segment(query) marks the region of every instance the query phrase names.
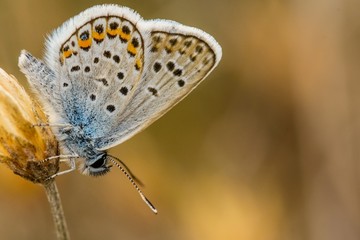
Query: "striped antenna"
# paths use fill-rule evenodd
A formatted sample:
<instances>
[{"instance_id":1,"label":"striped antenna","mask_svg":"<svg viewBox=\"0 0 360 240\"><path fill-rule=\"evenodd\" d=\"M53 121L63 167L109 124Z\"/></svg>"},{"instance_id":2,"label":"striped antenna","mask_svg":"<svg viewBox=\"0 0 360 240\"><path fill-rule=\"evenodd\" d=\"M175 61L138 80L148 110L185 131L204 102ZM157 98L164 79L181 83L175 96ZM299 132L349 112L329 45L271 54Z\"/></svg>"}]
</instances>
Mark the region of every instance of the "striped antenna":
<instances>
[{"instance_id":1,"label":"striped antenna","mask_svg":"<svg viewBox=\"0 0 360 240\"><path fill-rule=\"evenodd\" d=\"M123 165L123 162L117 158L109 155L107 156L107 160L109 160L116 166L121 170L131 183L140 195L142 199L155 214L159 213L158 212L154 205L148 200L140 189L137 185L132 177L132 173L131 175L120 165Z\"/></svg>"}]
</instances>

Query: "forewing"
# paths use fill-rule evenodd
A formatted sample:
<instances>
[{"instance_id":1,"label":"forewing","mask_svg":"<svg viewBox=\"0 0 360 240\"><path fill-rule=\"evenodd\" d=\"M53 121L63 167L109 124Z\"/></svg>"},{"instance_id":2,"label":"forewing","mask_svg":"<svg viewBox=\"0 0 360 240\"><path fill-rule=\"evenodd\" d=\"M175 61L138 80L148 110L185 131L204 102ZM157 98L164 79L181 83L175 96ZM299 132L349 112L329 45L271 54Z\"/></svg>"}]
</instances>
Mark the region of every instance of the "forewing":
<instances>
[{"instance_id":1,"label":"forewing","mask_svg":"<svg viewBox=\"0 0 360 240\"><path fill-rule=\"evenodd\" d=\"M62 100L62 105L70 124L82 127L86 136L90 138L95 138L111 131L112 123L117 121L119 113L124 111L125 107L133 96L135 90L138 86L144 63L144 43L142 34L137 25L142 18L130 9L113 5L105 5L91 8L72 18L52 34L47 43L47 62L56 72Z\"/></svg>"},{"instance_id":2,"label":"forewing","mask_svg":"<svg viewBox=\"0 0 360 240\"><path fill-rule=\"evenodd\" d=\"M208 34L198 29L185 26L175 22L163 20L152 20L139 23L145 31L150 33L148 38L144 39L145 45L145 64L140 81L131 99L121 113L117 121L113 123L111 134L102 136L95 141L95 145L100 149L106 149L116 145L126 140L145 128L164 114L194 89L215 67L221 58L222 52L221 48L217 42Z\"/></svg>"}]
</instances>

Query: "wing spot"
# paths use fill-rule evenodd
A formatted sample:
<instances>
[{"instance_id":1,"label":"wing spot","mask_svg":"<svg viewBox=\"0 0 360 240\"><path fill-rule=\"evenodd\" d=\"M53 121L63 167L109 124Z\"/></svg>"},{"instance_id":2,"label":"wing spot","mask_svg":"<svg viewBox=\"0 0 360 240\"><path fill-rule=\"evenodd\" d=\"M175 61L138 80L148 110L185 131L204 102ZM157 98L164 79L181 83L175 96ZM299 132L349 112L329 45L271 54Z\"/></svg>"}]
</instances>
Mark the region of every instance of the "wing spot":
<instances>
[{"instance_id":1,"label":"wing spot","mask_svg":"<svg viewBox=\"0 0 360 240\"><path fill-rule=\"evenodd\" d=\"M138 59L135 64L135 68L138 72L141 68L142 64L141 60Z\"/></svg>"},{"instance_id":2,"label":"wing spot","mask_svg":"<svg viewBox=\"0 0 360 240\"><path fill-rule=\"evenodd\" d=\"M80 38L82 41L85 41L89 39L89 32L87 31L83 31L85 32L81 33Z\"/></svg>"},{"instance_id":3,"label":"wing spot","mask_svg":"<svg viewBox=\"0 0 360 240\"><path fill-rule=\"evenodd\" d=\"M111 58L111 52L106 50L105 50L103 54L106 58Z\"/></svg>"},{"instance_id":4,"label":"wing spot","mask_svg":"<svg viewBox=\"0 0 360 240\"><path fill-rule=\"evenodd\" d=\"M87 65L84 69L85 72L89 72L90 71L90 67L88 66Z\"/></svg>"},{"instance_id":5,"label":"wing spot","mask_svg":"<svg viewBox=\"0 0 360 240\"><path fill-rule=\"evenodd\" d=\"M108 81L104 78L100 79L94 79L99 82L100 82L105 86L107 86L105 87L109 86Z\"/></svg>"},{"instance_id":6,"label":"wing spot","mask_svg":"<svg viewBox=\"0 0 360 240\"><path fill-rule=\"evenodd\" d=\"M203 52L203 47L199 45L197 45L195 49L196 52L200 54L201 53Z\"/></svg>"},{"instance_id":7,"label":"wing spot","mask_svg":"<svg viewBox=\"0 0 360 240\"><path fill-rule=\"evenodd\" d=\"M124 73L122 72L118 72L117 75L118 79L121 80L124 78Z\"/></svg>"},{"instance_id":8,"label":"wing spot","mask_svg":"<svg viewBox=\"0 0 360 240\"><path fill-rule=\"evenodd\" d=\"M64 47L62 51L63 55L63 57L68 58L70 58L72 56L73 52L72 49L71 51L68 45Z\"/></svg>"},{"instance_id":9,"label":"wing spot","mask_svg":"<svg viewBox=\"0 0 360 240\"><path fill-rule=\"evenodd\" d=\"M184 42L184 46L188 48L189 47L192 45L192 40L188 40Z\"/></svg>"},{"instance_id":10,"label":"wing spot","mask_svg":"<svg viewBox=\"0 0 360 240\"><path fill-rule=\"evenodd\" d=\"M115 111L115 106L113 105L107 105L106 110L111 113Z\"/></svg>"},{"instance_id":11,"label":"wing spot","mask_svg":"<svg viewBox=\"0 0 360 240\"><path fill-rule=\"evenodd\" d=\"M68 87L68 83L63 83L63 87Z\"/></svg>"},{"instance_id":12,"label":"wing spot","mask_svg":"<svg viewBox=\"0 0 360 240\"><path fill-rule=\"evenodd\" d=\"M79 37L78 43L81 49L85 50L83 51L88 51L90 49L91 43L91 39L89 39L90 35L88 30L87 30L83 32L82 32Z\"/></svg>"},{"instance_id":13,"label":"wing spot","mask_svg":"<svg viewBox=\"0 0 360 240\"><path fill-rule=\"evenodd\" d=\"M96 99L96 95L94 94L92 94L89 96L91 101L95 101Z\"/></svg>"},{"instance_id":14,"label":"wing spot","mask_svg":"<svg viewBox=\"0 0 360 240\"><path fill-rule=\"evenodd\" d=\"M190 55L190 59L192 62L196 61L196 55L192 55L191 57Z\"/></svg>"},{"instance_id":15,"label":"wing spot","mask_svg":"<svg viewBox=\"0 0 360 240\"><path fill-rule=\"evenodd\" d=\"M115 55L114 54L113 59L116 63L120 63L120 57L117 55Z\"/></svg>"},{"instance_id":16,"label":"wing spot","mask_svg":"<svg viewBox=\"0 0 360 240\"><path fill-rule=\"evenodd\" d=\"M155 62L153 68L156 73L160 71L162 67L162 66L159 62Z\"/></svg>"},{"instance_id":17,"label":"wing spot","mask_svg":"<svg viewBox=\"0 0 360 240\"><path fill-rule=\"evenodd\" d=\"M172 53L172 49L167 47L165 47L165 50L167 54L168 54Z\"/></svg>"},{"instance_id":18,"label":"wing spot","mask_svg":"<svg viewBox=\"0 0 360 240\"><path fill-rule=\"evenodd\" d=\"M210 60L209 58L205 58L203 61L203 63L206 67L207 64L209 64Z\"/></svg>"},{"instance_id":19,"label":"wing spot","mask_svg":"<svg viewBox=\"0 0 360 240\"><path fill-rule=\"evenodd\" d=\"M132 42L131 42L134 47L135 48L139 47L139 42L138 38L134 37L132 40Z\"/></svg>"},{"instance_id":20,"label":"wing spot","mask_svg":"<svg viewBox=\"0 0 360 240\"><path fill-rule=\"evenodd\" d=\"M103 41L105 36L104 31L104 26L101 24L95 26L95 32L93 32L93 38L97 44L99 44Z\"/></svg>"},{"instance_id":21,"label":"wing spot","mask_svg":"<svg viewBox=\"0 0 360 240\"><path fill-rule=\"evenodd\" d=\"M79 65L75 65L77 66L73 66L71 69L71 72L78 71L80 70L80 66Z\"/></svg>"},{"instance_id":22,"label":"wing spot","mask_svg":"<svg viewBox=\"0 0 360 240\"><path fill-rule=\"evenodd\" d=\"M128 88L126 87L121 87L121 89L119 90L121 94L124 94L122 95L126 96L128 92Z\"/></svg>"},{"instance_id":23,"label":"wing spot","mask_svg":"<svg viewBox=\"0 0 360 240\"><path fill-rule=\"evenodd\" d=\"M160 43L162 40L161 36L157 35L159 36L155 36L154 35L153 40L155 43Z\"/></svg>"},{"instance_id":24,"label":"wing spot","mask_svg":"<svg viewBox=\"0 0 360 240\"><path fill-rule=\"evenodd\" d=\"M175 67L175 66L174 62L170 61L169 61L166 66L168 67L166 68L170 71L173 71Z\"/></svg>"},{"instance_id":25,"label":"wing spot","mask_svg":"<svg viewBox=\"0 0 360 240\"><path fill-rule=\"evenodd\" d=\"M99 58L97 57L95 57L93 61L96 65L99 61Z\"/></svg>"},{"instance_id":26,"label":"wing spot","mask_svg":"<svg viewBox=\"0 0 360 240\"><path fill-rule=\"evenodd\" d=\"M111 30L116 30L118 28L119 24L117 22L113 22L109 24Z\"/></svg>"},{"instance_id":27,"label":"wing spot","mask_svg":"<svg viewBox=\"0 0 360 240\"><path fill-rule=\"evenodd\" d=\"M185 85L185 81L181 79L182 80L180 80L177 82L179 86L179 87L183 87Z\"/></svg>"},{"instance_id":28,"label":"wing spot","mask_svg":"<svg viewBox=\"0 0 360 240\"><path fill-rule=\"evenodd\" d=\"M134 37L133 39L132 37L132 40L130 44L128 44L127 51L131 57L134 57L137 53L137 49L135 48L139 47L139 42L138 38Z\"/></svg>"},{"instance_id":29,"label":"wing spot","mask_svg":"<svg viewBox=\"0 0 360 240\"><path fill-rule=\"evenodd\" d=\"M104 32L104 28L102 24L97 25L95 26L95 30L98 34L102 34Z\"/></svg>"},{"instance_id":30,"label":"wing spot","mask_svg":"<svg viewBox=\"0 0 360 240\"><path fill-rule=\"evenodd\" d=\"M130 34L131 31L130 30L128 26L124 25L122 28L122 32L126 34Z\"/></svg>"},{"instance_id":31,"label":"wing spot","mask_svg":"<svg viewBox=\"0 0 360 240\"><path fill-rule=\"evenodd\" d=\"M157 89L156 89L152 87L148 87L148 90L151 94L152 92L152 95L157 97L158 96L158 92Z\"/></svg>"},{"instance_id":32,"label":"wing spot","mask_svg":"<svg viewBox=\"0 0 360 240\"><path fill-rule=\"evenodd\" d=\"M121 31L119 33L119 37L122 43L125 43L129 41L130 39L130 32L131 32L129 27L125 25L121 28Z\"/></svg>"},{"instance_id":33,"label":"wing spot","mask_svg":"<svg viewBox=\"0 0 360 240\"><path fill-rule=\"evenodd\" d=\"M113 22L109 24L110 29L107 30L107 36L110 38L108 39L113 39L117 36L118 32L117 34L117 29L119 25L117 22Z\"/></svg>"},{"instance_id":34,"label":"wing spot","mask_svg":"<svg viewBox=\"0 0 360 240\"><path fill-rule=\"evenodd\" d=\"M175 46L176 45L178 41L177 38L172 38L174 39L170 39L169 42L171 46Z\"/></svg>"},{"instance_id":35,"label":"wing spot","mask_svg":"<svg viewBox=\"0 0 360 240\"><path fill-rule=\"evenodd\" d=\"M181 69L177 69L173 72L174 76L181 76L182 74L182 70Z\"/></svg>"}]
</instances>

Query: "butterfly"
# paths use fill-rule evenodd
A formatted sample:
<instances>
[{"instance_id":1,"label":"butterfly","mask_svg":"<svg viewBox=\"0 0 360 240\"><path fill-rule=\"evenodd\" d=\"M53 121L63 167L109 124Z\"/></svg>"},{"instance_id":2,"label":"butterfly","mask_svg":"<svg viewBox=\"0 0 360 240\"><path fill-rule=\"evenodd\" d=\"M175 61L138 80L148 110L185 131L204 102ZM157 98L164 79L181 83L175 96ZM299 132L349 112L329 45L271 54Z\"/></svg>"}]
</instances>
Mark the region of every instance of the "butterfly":
<instances>
[{"instance_id":1,"label":"butterfly","mask_svg":"<svg viewBox=\"0 0 360 240\"><path fill-rule=\"evenodd\" d=\"M222 49L213 37L201 30L168 20L145 20L131 8L115 5L100 5L89 8L65 22L46 39L45 61L39 60L23 49L19 58L19 66L49 117L49 124L58 140L62 155L53 157L63 159L70 163L71 168L53 176L56 176L76 169L75 159L79 159L82 163L79 169L81 173L93 176L103 175L110 170L111 163L119 167L126 175L141 194L141 192L132 179L133 176L121 160L107 154L107 150L125 141L144 129L164 114L193 90L218 64L222 55Z\"/></svg>"}]
</instances>

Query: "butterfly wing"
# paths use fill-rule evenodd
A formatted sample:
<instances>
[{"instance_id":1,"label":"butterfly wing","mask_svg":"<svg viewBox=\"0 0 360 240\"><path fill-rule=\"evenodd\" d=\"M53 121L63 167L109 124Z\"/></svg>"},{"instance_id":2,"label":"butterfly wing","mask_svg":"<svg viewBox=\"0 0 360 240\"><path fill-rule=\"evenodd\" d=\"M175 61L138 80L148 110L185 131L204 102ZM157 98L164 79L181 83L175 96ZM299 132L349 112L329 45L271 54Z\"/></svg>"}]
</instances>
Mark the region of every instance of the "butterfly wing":
<instances>
[{"instance_id":1,"label":"butterfly wing","mask_svg":"<svg viewBox=\"0 0 360 240\"><path fill-rule=\"evenodd\" d=\"M46 60L51 69L56 73L62 105L69 123L75 126L81 126L85 135L90 139L94 139L112 131L112 124L116 119L119 113L124 111L125 107L138 87L143 69L144 59L144 46L143 35L146 31L139 29L138 23L142 20L140 16L129 8L112 5L101 5L88 9L66 22L50 36L47 42Z\"/></svg>"},{"instance_id":2,"label":"butterfly wing","mask_svg":"<svg viewBox=\"0 0 360 240\"><path fill-rule=\"evenodd\" d=\"M123 142L145 128L165 113L194 89L215 67L221 58L221 47L210 35L196 28L188 27L172 21L160 20L145 21L131 9L114 5L101 5L88 9L66 22L50 36L47 42L46 63L55 74L57 94L61 101L60 108L64 111L69 124L81 127L88 139L92 139L96 148L104 150Z\"/></svg>"},{"instance_id":3,"label":"butterfly wing","mask_svg":"<svg viewBox=\"0 0 360 240\"><path fill-rule=\"evenodd\" d=\"M114 146L128 139L140 131L144 129L164 114L194 89L216 66L221 58L222 52L221 48L212 36L198 29L182 25L172 21L162 20L140 21L139 23L144 31L149 33L149 37L144 39L145 49L144 54L145 60L142 75L133 95L122 112L117 115L117 119L112 123L111 134L105 134L95 140L95 146L103 150Z\"/></svg>"}]
</instances>

